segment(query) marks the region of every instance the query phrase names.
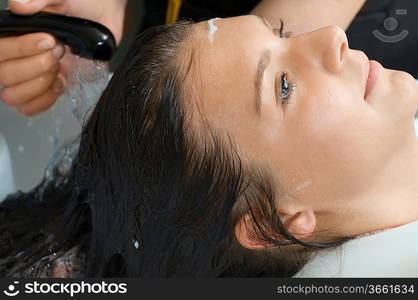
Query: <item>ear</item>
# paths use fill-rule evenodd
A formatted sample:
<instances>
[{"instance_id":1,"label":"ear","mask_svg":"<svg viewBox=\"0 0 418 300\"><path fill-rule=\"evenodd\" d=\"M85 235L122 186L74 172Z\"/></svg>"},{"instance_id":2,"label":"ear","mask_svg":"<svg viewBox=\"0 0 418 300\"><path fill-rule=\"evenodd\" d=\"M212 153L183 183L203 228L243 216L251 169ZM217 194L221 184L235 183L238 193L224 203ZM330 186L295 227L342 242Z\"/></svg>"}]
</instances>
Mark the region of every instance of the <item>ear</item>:
<instances>
[{"instance_id":1,"label":"ear","mask_svg":"<svg viewBox=\"0 0 418 300\"><path fill-rule=\"evenodd\" d=\"M289 232L290 232L297 238L302 240L312 235L315 230L316 224L316 218L314 212L311 210L303 210L305 211L300 211L292 215L288 214L279 214L283 223ZM238 221L235 227L235 234L238 241L242 246L249 249L256 250L265 249L273 245L269 245L267 242L257 240L254 233L256 228L249 212Z\"/></svg>"}]
</instances>

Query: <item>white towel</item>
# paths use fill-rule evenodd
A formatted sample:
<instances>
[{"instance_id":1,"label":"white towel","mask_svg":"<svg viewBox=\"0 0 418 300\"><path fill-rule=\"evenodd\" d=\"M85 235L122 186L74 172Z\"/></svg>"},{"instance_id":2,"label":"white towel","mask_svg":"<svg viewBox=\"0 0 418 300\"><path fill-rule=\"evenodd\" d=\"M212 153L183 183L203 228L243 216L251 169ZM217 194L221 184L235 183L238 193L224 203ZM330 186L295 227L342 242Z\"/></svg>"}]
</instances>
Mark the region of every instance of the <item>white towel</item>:
<instances>
[{"instance_id":1,"label":"white towel","mask_svg":"<svg viewBox=\"0 0 418 300\"><path fill-rule=\"evenodd\" d=\"M328 249L318 252L317 256L313 259L297 274L294 277L359 277L418 277L418 234L418 220L392 229L370 235L347 242L337 249Z\"/></svg>"},{"instance_id":2,"label":"white towel","mask_svg":"<svg viewBox=\"0 0 418 300\"><path fill-rule=\"evenodd\" d=\"M414 122L415 126L415 131L418 138L418 112L417 110L415 117L415 124ZM417 83L418 85L418 81L417 79Z\"/></svg>"},{"instance_id":3,"label":"white towel","mask_svg":"<svg viewBox=\"0 0 418 300\"><path fill-rule=\"evenodd\" d=\"M3 136L0 133L0 202L9 194L15 191L13 176L10 155L9 150L6 142Z\"/></svg>"}]
</instances>

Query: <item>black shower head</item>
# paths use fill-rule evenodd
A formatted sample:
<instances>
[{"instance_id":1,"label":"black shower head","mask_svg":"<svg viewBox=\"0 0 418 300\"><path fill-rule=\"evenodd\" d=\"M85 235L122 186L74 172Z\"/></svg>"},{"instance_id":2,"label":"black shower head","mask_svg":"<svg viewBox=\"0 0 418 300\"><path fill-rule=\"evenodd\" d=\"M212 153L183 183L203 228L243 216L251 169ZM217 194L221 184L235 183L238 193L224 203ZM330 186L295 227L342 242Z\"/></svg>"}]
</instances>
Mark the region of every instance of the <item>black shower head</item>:
<instances>
[{"instance_id":1,"label":"black shower head","mask_svg":"<svg viewBox=\"0 0 418 300\"><path fill-rule=\"evenodd\" d=\"M51 34L60 41L70 47L72 53L88 59L101 60L107 61L111 59L117 48L113 34L104 26L95 22L83 19L55 14L42 12L32 15L17 15L8 10L0 10L0 37L19 35L37 32L45 32Z\"/></svg>"}]
</instances>

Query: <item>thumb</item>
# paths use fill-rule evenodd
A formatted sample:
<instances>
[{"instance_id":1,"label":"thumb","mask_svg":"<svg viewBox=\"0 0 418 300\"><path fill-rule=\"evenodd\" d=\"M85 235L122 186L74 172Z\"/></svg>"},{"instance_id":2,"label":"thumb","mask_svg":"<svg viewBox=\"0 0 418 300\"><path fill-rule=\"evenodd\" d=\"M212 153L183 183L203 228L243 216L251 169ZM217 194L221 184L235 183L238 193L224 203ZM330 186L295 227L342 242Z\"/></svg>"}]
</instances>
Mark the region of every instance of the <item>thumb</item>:
<instances>
[{"instance_id":1,"label":"thumb","mask_svg":"<svg viewBox=\"0 0 418 300\"><path fill-rule=\"evenodd\" d=\"M49 6L56 5L58 5L64 2L66 0L9 0L8 5L10 9L13 13L20 14L34 14L38 12L43 10Z\"/></svg>"}]
</instances>

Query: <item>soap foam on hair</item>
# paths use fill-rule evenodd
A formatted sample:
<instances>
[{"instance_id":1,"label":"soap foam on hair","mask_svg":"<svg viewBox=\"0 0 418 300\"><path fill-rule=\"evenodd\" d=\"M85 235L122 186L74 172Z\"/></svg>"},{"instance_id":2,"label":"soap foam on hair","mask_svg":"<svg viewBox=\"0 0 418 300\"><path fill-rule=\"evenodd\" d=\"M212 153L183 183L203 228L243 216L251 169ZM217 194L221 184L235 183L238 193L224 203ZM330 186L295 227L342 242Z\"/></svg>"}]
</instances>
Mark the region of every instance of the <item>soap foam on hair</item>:
<instances>
[{"instance_id":1,"label":"soap foam on hair","mask_svg":"<svg viewBox=\"0 0 418 300\"><path fill-rule=\"evenodd\" d=\"M214 23L217 19L218 20L222 18L215 18L208 20L208 41L212 43L214 39L214 34L217 32L218 28Z\"/></svg>"}]
</instances>

